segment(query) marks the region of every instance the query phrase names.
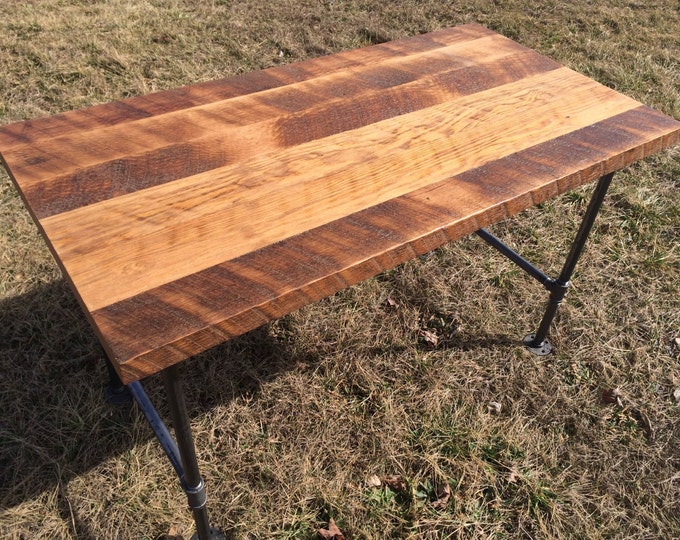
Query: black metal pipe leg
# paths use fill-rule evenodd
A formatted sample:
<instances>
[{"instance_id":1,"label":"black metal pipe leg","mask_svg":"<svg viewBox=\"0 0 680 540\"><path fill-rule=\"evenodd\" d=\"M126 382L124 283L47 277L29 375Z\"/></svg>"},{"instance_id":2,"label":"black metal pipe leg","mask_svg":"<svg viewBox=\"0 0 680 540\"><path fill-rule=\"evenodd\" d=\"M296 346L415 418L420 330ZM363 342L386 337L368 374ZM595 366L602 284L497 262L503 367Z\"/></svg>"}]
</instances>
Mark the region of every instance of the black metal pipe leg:
<instances>
[{"instance_id":1,"label":"black metal pipe leg","mask_svg":"<svg viewBox=\"0 0 680 540\"><path fill-rule=\"evenodd\" d=\"M224 537L221 532L210 527L206 504L207 500L204 481L200 476L196 454L184 397L179 380L177 366L171 366L163 371L163 378L170 409L177 444L181 458L184 474L181 480L182 486L187 496L188 503L193 513L197 531L191 540L216 540Z\"/></svg>"},{"instance_id":2,"label":"black metal pipe leg","mask_svg":"<svg viewBox=\"0 0 680 540\"><path fill-rule=\"evenodd\" d=\"M544 355L550 353L552 349L547 337L551 325L557 313L558 308L568 290L572 274L585 246L588 237L605 196L613 178L613 172L600 178L584 216L577 234L558 279L548 286L550 293L548 305L538 329L535 334L530 334L524 338L524 344L530 351L540 355Z\"/></svg>"},{"instance_id":3,"label":"black metal pipe leg","mask_svg":"<svg viewBox=\"0 0 680 540\"><path fill-rule=\"evenodd\" d=\"M552 350L552 346L547 338L548 333L550 326L556 315L559 307L568 290L569 282L565 283L557 281L551 289L548 304L538 329L535 333L529 334L524 338L523 342L526 348L531 352L537 355L548 355Z\"/></svg>"}]
</instances>

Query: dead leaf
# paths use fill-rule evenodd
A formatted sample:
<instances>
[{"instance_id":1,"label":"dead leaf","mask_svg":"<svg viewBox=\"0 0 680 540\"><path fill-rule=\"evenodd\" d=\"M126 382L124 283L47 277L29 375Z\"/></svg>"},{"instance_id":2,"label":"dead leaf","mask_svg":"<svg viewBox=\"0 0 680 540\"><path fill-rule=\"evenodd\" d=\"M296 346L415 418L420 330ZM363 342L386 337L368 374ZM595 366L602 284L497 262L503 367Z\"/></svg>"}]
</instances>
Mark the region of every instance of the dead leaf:
<instances>
[{"instance_id":1,"label":"dead leaf","mask_svg":"<svg viewBox=\"0 0 680 540\"><path fill-rule=\"evenodd\" d=\"M174 525L172 525L169 530L167 534L163 534L157 537L156 536L156 540L184 540L184 537L178 533L177 527Z\"/></svg>"},{"instance_id":2,"label":"dead leaf","mask_svg":"<svg viewBox=\"0 0 680 540\"><path fill-rule=\"evenodd\" d=\"M613 389L607 389L602 392L602 401L606 404L615 404L622 408L623 404L621 397L621 393L618 387Z\"/></svg>"},{"instance_id":3,"label":"dead leaf","mask_svg":"<svg viewBox=\"0 0 680 540\"><path fill-rule=\"evenodd\" d=\"M495 401L491 401L488 406L489 412L496 414L500 413L502 409L502 404L499 402Z\"/></svg>"},{"instance_id":4,"label":"dead leaf","mask_svg":"<svg viewBox=\"0 0 680 540\"><path fill-rule=\"evenodd\" d=\"M379 487L383 484L382 483L380 479L377 475L370 475L366 482L367 486L371 488L375 488Z\"/></svg>"},{"instance_id":5,"label":"dead leaf","mask_svg":"<svg viewBox=\"0 0 680 540\"><path fill-rule=\"evenodd\" d=\"M674 400L675 398L676 403L680 404L680 388L678 388L674 390L673 395Z\"/></svg>"},{"instance_id":6,"label":"dead leaf","mask_svg":"<svg viewBox=\"0 0 680 540\"><path fill-rule=\"evenodd\" d=\"M386 301L388 305L392 308L396 308L395 309L399 307L399 305L396 300L393 299L391 293L388 296Z\"/></svg>"},{"instance_id":7,"label":"dead leaf","mask_svg":"<svg viewBox=\"0 0 680 540\"><path fill-rule=\"evenodd\" d=\"M419 330L419 334L427 344L431 346L432 348L436 348L438 344L439 340L438 336L434 333L428 330L423 330Z\"/></svg>"},{"instance_id":8,"label":"dead leaf","mask_svg":"<svg viewBox=\"0 0 680 540\"><path fill-rule=\"evenodd\" d=\"M446 483L437 484L435 488L435 496L437 497L431 504L433 508L439 510L445 508L451 496L451 490L449 484L445 482Z\"/></svg>"},{"instance_id":9,"label":"dead leaf","mask_svg":"<svg viewBox=\"0 0 680 540\"><path fill-rule=\"evenodd\" d=\"M329 525L328 529L318 529L318 536L324 540L345 540L345 536L340 530L335 523L334 519L330 518Z\"/></svg>"},{"instance_id":10,"label":"dead leaf","mask_svg":"<svg viewBox=\"0 0 680 540\"><path fill-rule=\"evenodd\" d=\"M675 337L674 339L674 343L677 348L680 349L680 337Z\"/></svg>"},{"instance_id":11,"label":"dead leaf","mask_svg":"<svg viewBox=\"0 0 680 540\"><path fill-rule=\"evenodd\" d=\"M408 484L402 475L393 475L383 479L383 483L393 491L396 492L405 494L408 493Z\"/></svg>"}]
</instances>

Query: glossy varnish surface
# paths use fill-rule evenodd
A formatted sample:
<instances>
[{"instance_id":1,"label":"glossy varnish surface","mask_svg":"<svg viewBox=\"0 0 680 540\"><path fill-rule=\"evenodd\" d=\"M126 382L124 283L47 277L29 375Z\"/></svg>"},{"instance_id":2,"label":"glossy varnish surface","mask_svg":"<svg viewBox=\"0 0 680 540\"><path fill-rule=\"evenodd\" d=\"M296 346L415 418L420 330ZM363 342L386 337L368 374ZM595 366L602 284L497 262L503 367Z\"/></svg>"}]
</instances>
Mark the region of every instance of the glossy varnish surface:
<instances>
[{"instance_id":1,"label":"glossy varnish surface","mask_svg":"<svg viewBox=\"0 0 680 540\"><path fill-rule=\"evenodd\" d=\"M461 236L676 143L680 133L679 123L482 27L464 26L237 77L0 127L0 154L124 381L138 379Z\"/></svg>"}]
</instances>

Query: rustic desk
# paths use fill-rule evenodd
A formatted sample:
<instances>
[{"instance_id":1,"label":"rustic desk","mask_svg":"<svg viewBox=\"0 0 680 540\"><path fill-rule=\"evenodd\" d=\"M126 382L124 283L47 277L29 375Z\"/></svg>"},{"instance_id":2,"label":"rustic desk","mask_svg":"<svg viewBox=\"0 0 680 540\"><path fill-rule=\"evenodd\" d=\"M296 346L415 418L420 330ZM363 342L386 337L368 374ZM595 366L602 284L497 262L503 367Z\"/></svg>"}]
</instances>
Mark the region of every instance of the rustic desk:
<instances>
[{"instance_id":1,"label":"rustic desk","mask_svg":"<svg viewBox=\"0 0 680 540\"><path fill-rule=\"evenodd\" d=\"M537 331L525 338L525 345L538 354L550 352L547 333L614 171L679 141L680 123L480 26L466 25L420 36L230 78L0 127L0 151L5 165L101 341L115 373L138 399L181 477L201 539L220 536L208 526L205 497L175 365L193 355L444 244L474 232L515 261L551 291L546 314ZM596 178L600 180L560 277L549 278L482 228ZM136 381L163 371L179 450Z\"/></svg>"}]
</instances>

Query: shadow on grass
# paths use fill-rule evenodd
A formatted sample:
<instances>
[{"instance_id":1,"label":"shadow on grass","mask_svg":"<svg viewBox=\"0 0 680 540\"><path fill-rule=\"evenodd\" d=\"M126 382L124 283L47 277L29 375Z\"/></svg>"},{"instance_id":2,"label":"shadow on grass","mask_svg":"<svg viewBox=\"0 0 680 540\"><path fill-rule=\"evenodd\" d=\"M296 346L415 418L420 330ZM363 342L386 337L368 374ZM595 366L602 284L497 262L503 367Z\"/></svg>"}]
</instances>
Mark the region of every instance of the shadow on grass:
<instances>
[{"instance_id":1,"label":"shadow on grass","mask_svg":"<svg viewBox=\"0 0 680 540\"><path fill-rule=\"evenodd\" d=\"M54 493L59 513L76 538L96 538L73 510L68 499L68 484L71 479L155 436L134 404L114 406L103 401L108 379L103 354L94 333L66 284L59 281L37 287L29 293L0 301L0 483L0 511L40 497L44 493ZM269 336L266 326L186 362L182 372L191 416L199 414L219 403L256 392L260 384L291 365L285 344ZM150 377L143 385L164 419L168 418L160 377ZM236 352L239 357L233 362L210 362L218 355L230 355ZM177 481L168 462L168 483ZM143 428L135 429L142 422Z\"/></svg>"},{"instance_id":2,"label":"shadow on grass","mask_svg":"<svg viewBox=\"0 0 680 540\"><path fill-rule=\"evenodd\" d=\"M95 538L85 522L79 519L68 498L68 484L70 480L154 437L140 410L135 405L112 406L103 401L108 379L103 354L94 333L65 282L60 281L37 287L29 293L0 301L0 510L8 509L47 493L55 493L59 513L76 538ZM220 404L257 393L262 384L301 363L313 366L319 361L316 352L302 358L289 345L295 338L295 329L284 319L278 323L276 332L265 326L185 362L182 370L190 417L197 416ZM516 344L514 340L503 336L477 336L471 343L460 336L450 342L446 348L466 350L479 347ZM164 419L169 419L160 377L154 376L144 381L144 388ZM168 461L168 482L177 482ZM115 485L108 490L98 491L115 497ZM382 348L374 354L384 354Z\"/></svg>"}]
</instances>

